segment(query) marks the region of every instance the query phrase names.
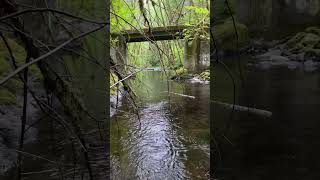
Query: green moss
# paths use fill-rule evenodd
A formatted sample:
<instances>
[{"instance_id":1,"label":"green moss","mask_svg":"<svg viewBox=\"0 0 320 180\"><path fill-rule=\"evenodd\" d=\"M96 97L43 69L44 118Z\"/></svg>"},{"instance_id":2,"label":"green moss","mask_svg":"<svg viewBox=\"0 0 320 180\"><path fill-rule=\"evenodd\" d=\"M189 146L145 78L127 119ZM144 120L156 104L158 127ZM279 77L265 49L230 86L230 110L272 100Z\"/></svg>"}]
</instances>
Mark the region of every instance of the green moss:
<instances>
[{"instance_id":1,"label":"green moss","mask_svg":"<svg viewBox=\"0 0 320 180\"><path fill-rule=\"evenodd\" d=\"M207 70L203 72L199 75L202 79L207 80L209 81L210 79L210 70Z\"/></svg>"},{"instance_id":2,"label":"green moss","mask_svg":"<svg viewBox=\"0 0 320 180\"><path fill-rule=\"evenodd\" d=\"M33 80L39 81L44 79L42 74L40 70L37 65L31 65L29 69L30 75L35 79Z\"/></svg>"},{"instance_id":3,"label":"green moss","mask_svg":"<svg viewBox=\"0 0 320 180\"><path fill-rule=\"evenodd\" d=\"M2 55L4 54L0 54L0 77L6 75L9 71L11 69L10 64L6 61L4 56Z\"/></svg>"},{"instance_id":4,"label":"green moss","mask_svg":"<svg viewBox=\"0 0 320 180\"><path fill-rule=\"evenodd\" d=\"M307 56L315 56L320 57L320 49L313 49L309 48L311 49L306 49L305 52Z\"/></svg>"},{"instance_id":5,"label":"green moss","mask_svg":"<svg viewBox=\"0 0 320 180\"><path fill-rule=\"evenodd\" d=\"M9 53L5 44L1 38L0 43L0 76L2 76L6 74L12 70L12 68L8 61L10 57ZM25 47L20 46L15 40L8 38L7 39L8 43L12 50L16 61L16 64L19 66L25 63L26 56L26 52L24 48ZM40 70L37 66L38 65L33 65L29 67L30 75L36 80L41 80L44 78L43 77Z\"/></svg>"},{"instance_id":6,"label":"green moss","mask_svg":"<svg viewBox=\"0 0 320 180\"><path fill-rule=\"evenodd\" d=\"M23 83L19 80L15 78L13 78L9 80L4 84L5 89L6 88L11 92L16 92L20 89L22 89L23 85Z\"/></svg>"},{"instance_id":7,"label":"green moss","mask_svg":"<svg viewBox=\"0 0 320 180\"><path fill-rule=\"evenodd\" d=\"M290 47L292 47L296 45L297 43L301 41L306 34L305 32L300 32L298 33L293 37L287 41L287 45Z\"/></svg>"},{"instance_id":8,"label":"green moss","mask_svg":"<svg viewBox=\"0 0 320 180\"><path fill-rule=\"evenodd\" d=\"M183 75L187 73L187 69L186 69L182 67L176 70L176 73L179 77L179 75Z\"/></svg>"},{"instance_id":9,"label":"green moss","mask_svg":"<svg viewBox=\"0 0 320 180\"><path fill-rule=\"evenodd\" d=\"M228 20L222 24L217 25L214 29L214 31L213 33L216 39L219 44L220 49L227 50L235 50L236 48L236 40L237 40L234 26L232 21L230 20ZM239 40L239 46L241 47L247 45L249 42L249 37L248 28L243 24L236 22L236 27Z\"/></svg>"},{"instance_id":10,"label":"green moss","mask_svg":"<svg viewBox=\"0 0 320 180\"><path fill-rule=\"evenodd\" d=\"M306 32L301 32L296 34L295 36L288 40L286 44L291 48L289 52L297 54L302 52L306 53L307 56L316 56L320 57L320 33L320 29L319 29L315 27L311 27L306 29Z\"/></svg>"},{"instance_id":11,"label":"green moss","mask_svg":"<svg viewBox=\"0 0 320 180\"><path fill-rule=\"evenodd\" d=\"M316 27L310 27L306 28L305 32L306 30L306 32L315 34L319 36L320 36L320 28Z\"/></svg>"},{"instance_id":12,"label":"green moss","mask_svg":"<svg viewBox=\"0 0 320 180\"><path fill-rule=\"evenodd\" d=\"M119 79L117 75L113 73L110 73L110 86L111 86L117 82L119 81ZM120 89L118 88L123 87L123 85L120 81L119 86L117 86L110 88L110 95L116 95L116 92Z\"/></svg>"},{"instance_id":13,"label":"green moss","mask_svg":"<svg viewBox=\"0 0 320 180\"><path fill-rule=\"evenodd\" d=\"M24 63L26 57L26 53L24 49L24 47L20 46L17 42L11 39L7 38L8 43L11 48L13 52L13 54L16 60L18 65L20 65ZM8 57L9 59L9 54L7 49L4 43L1 38L0 43L0 52L3 57Z\"/></svg>"},{"instance_id":14,"label":"green moss","mask_svg":"<svg viewBox=\"0 0 320 180\"><path fill-rule=\"evenodd\" d=\"M12 93L5 89L0 89L0 105L9 105L16 104L16 96Z\"/></svg>"}]
</instances>

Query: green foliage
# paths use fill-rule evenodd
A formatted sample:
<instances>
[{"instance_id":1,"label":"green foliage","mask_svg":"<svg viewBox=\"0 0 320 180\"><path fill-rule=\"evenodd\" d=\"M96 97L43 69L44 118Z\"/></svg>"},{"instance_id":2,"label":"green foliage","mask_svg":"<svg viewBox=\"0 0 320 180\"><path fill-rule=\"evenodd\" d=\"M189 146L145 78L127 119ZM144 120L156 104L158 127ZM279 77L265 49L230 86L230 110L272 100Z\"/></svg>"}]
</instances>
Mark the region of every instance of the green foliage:
<instances>
[{"instance_id":1,"label":"green foliage","mask_svg":"<svg viewBox=\"0 0 320 180\"><path fill-rule=\"evenodd\" d=\"M205 0L194 0L191 2L180 0L175 1L167 0L155 0L151 1L144 1L143 7L145 10L145 14L151 26L153 27L177 25L187 25L191 28L188 28L184 31L185 39L189 40L196 36L202 39L209 40L208 26L209 22L209 9L208 11L209 2ZM138 66L153 67L159 67L163 65L172 69L176 69L183 67L184 59L184 43L173 43L168 41L164 42L157 42L157 47L151 43L132 43L128 44L128 63ZM127 29L139 29L147 27L145 20L139 7L138 1L113 0L111 6L111 32L118 32ZM111 40L111 45L115 46L117 42L116 38ZM156 47L161 48L160 52Z\"/></svg>"},{"instance_id":2,"label":"green foliage","mask_svg":"<svg viewBox=\"0 0 320 180\"><path fill-rule=\"evenodd\" d=\"M148 42L134 43L129 43L128 46L128 53L129 57L128 59L128 63L131 64L138 66L149 67L161 67L161 60L164 64L164 65L170 68L175 68L183 66L184 58L184 46L183 42L171 41L162 41L160 42L156 42L158 47L162 49L162 51L166 54L159 54L159 52L154 44Z\"/></svg>"},{"instance_id":3,"label":"green foliage","mask_svg":"<svg viewBox=\"0 0 320 180\"><path fill-rule=\"evenodd\" d=\"M132 28L131 25L136 26L138 26L138 22L135 21L136 16L140 15L139 14L139 9L135 8L134 7L132 3L127 3L123 0L115 0L111 1L111 15L110 24L111 22L110 31L113 32L119 32L120 30Z\"/></svg>"},{"instance_id":4,"label":"green foliage","mask_svg":"<svg viewBox=\"0 0 320 180\"><path fill-rule=\"evenodd\" d=\"M205 24L209 24L209 10L206 8L198 6L185 6L186 14L182 19L182 23L185 25L190 26L195 25L199 26L200 24L204 25Z\"/></svg>"},{"instance_id":5,"label":"green foliage","mask_svg":"<svg viewBox=\"0 0 320 180\"><path fill-rule=\"evenodd\" d=\"M203 40L210 40L210 36L208 30L209 29L208 25L202 24L201 25L194 27L196 26L190 26L192 27L183 30L184 35L184 39L188 41L190 41L196 38L199 38Z\"/></svg>"},{"instance_id":6,"label":"green foliage","mask_svg":"<svg viewBox=\"0 0 320 180\"><path fill-rule=\"evenodd\" d=\"M196 6L185 6L185 9L188 10L193 11L197 14L209 15L209 10L206 8L204 8Z\"/></svg>"},{"instance_id":7,"label":"green foliage","mask_svg":"<svg viewBox=\"0 0 320 180\"><path fill-rule=\"evenodd\" d=\"M195 0L192 5L186 5L189 4L181 0L176 1L166 0L154 0L150 1L144 1L144 7L146 18L148 19L150 26L154 27L165 26L177 25L190 24L196 24L203 21L209 24L209 10L207 9L208 5L206 0ZM117 32L126 29L135 29L131 26L133 26L138 29L142 27L147 27L145 20L139 7L138 1L131 1L127 2L124 0L113 0L111 4L111 32Z\"/></svg>"}]
</instances>

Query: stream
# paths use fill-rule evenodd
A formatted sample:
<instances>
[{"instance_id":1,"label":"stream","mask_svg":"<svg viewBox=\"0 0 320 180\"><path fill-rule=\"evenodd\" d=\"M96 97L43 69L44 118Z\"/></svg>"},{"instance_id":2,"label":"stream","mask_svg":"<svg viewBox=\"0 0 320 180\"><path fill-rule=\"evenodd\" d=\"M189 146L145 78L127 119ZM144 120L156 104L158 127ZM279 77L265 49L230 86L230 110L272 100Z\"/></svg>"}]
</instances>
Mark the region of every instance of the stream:
<instances>
[{"instance_id":1,"label":"stream","mask_svg":"<svg viewBox=\"0 0 320 180\"><path fill-rule=\"evenodd\" d=\"M236 58L227 58L222 61L231 69L236 80L236 104L270 111L273 113L271 118L261 116L245 112L231 112L231 110L217 105L211 109L214 113L214 127L217 129L214 134L216 144L212 151L212 155L215 160L215 178L221 180L229 180L233 179L240 180L283 180L287 179L294 180L311 180L320 179L320 158L319 153L320 149L320 145L319 141L320 135L319 129L320 125L320 78L319 67L307 68L301 64L295 68L289 68L293 65L296 66L295 62L287 64L280 64L268 66L261 66L256 59L243 56L241 60L245 82L242 88L239 82L238 67ZM233 88L231 79L224 69L221 65L216 65L214 73L214 99L220 101L231 103L233 102Z\"/></svg>"},{"instance_id":2,"label":"stream","mask_svg":"<svg viewBox=\"0 0 320 180\"><path fill-rule=\"evenodd\" d=\"M111 157L112 179L168 179L172 180L179 179L209 179L209 156L210 152L209 147L209 85L205 85L200 83L192 83L185 81L166 81L164 72L154 71L147 71L139 73L136 78L130 82L138 98L135 100L139 107L135 112L130 101L123 99L118 111L114 115L111 120ZM171 92L195 96L195 99L175 95L166 93L168 83ZM136 113L139 113L140 120Z\"/></svg>"}]
</instances>

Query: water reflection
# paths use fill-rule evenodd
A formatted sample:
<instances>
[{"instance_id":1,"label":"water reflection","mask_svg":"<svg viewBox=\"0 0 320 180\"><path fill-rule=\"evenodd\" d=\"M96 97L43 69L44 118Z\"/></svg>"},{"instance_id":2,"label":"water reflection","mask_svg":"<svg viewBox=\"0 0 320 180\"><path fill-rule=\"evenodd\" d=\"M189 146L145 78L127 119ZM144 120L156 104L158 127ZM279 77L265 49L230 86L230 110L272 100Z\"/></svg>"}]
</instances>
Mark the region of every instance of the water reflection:
<instances>
[{"instance_id":1,"label":"water reflection","mask_svg":"<svg viewBox=\"0 0 320 180\"><path fill-rule=\"evenodd\" d=\"M191 100L184 97L177 97L173 96L168 99L167 94L162 92L166 90L166 82L160 72L144 72L143 81L150 89L138 89L137 94L144 95L140 100L140 120L134 115L129 115L125 113L118 113L113 117L111 125L111 148L113 179L208 179L209 159L209 137L208 114L208 105L209 89L208 85L194 85L185 83L169 82L171 91L197 96L198 100ZM124 102L121 110L129 109ZM200 101L204 99L207 101Z\"/></svg>"},{"instance_id":2,"label":"water reflection","mask_svg":"<svg viewBox=\"0 0 320 180\"><path fill-rule=\"evenodd\" d=\"M320 97L319 70L311 73L301 69L292 70L285 67L272 67L266 70L253 66L245 68L246 81L243 89L238 83L236 103L242 105L268 110L273 112L272 118L267 118L243 112L235 112L233 121L229 122L230 110L216 106L213 110L214 112L215 127L222 129L230 122L231 129L226 135L232 143L228 142L217 134L215 136L218 141L220 155L222 160L216 163L216 175L218 179L250 179L254 180L267 179L274 179L278 180L289 179L297 179L312 180L320 178L318 171L320 164L320 157L318 153L320 146L317 141L320 137L318 128L320 124L319 121ZM228 77L222 68L217 67L215 70L216 76L215 86L215 97L221 101L232 103L232 86ZM228 59L224 61L235 71L236 62ZM243 59L243 63L249 59Z\"/></svg>"}]
</instances>

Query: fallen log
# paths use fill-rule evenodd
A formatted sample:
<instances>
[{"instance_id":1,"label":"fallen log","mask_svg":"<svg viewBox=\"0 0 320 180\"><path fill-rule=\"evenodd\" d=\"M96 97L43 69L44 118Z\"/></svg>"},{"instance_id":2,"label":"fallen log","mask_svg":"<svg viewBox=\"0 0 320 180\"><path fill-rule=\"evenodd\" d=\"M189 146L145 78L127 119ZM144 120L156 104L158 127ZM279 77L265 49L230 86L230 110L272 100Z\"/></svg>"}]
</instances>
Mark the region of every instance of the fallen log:
<instances>
[{"instance_id":1,"label":"fallen log","mask_svg":"<svg viewBox=\"0 0 320 180\"><path fill-rule=\"evenodd\" d=\"M258 109L249 107L243 106L232 104L227 103L213 100L211 102L215 104L220 105L224 107L229 109L233 109L237 111L243 111L254 114L266 117L270 117L272 116L272 112L265 110ZM188 95L178 93L170 92L168 93L172 94L188 98L194 99L197 97ZM169 92L167 91L163 91L167 93Z\"/></svg>"},{"instance_id":2,"label":"fallen log","mask_svg":"<svg viewBox=\"0 0 320 180\"><path fill-rule=\"evenodd\" d=\"M230 109L233 109L239 111L244 111L258 115L267 117L271 117L272 116L272 112L265 110L258 109L244 106L236 105L231 104L217 101L211 100L213 101L210 101L214 103Z\"/></svg>"},{"instance_id":3,"label":"fallen log","mask_svg":"<svg viewBox=\"0 0 320 180\"><path fill-rule=\"evenodd\" d=\"M195 99L195 96L191 96L183 94L171 92L168 93L172 94L173 94L184 97ZM167 93L169 92L167 91L165 91L163 92Z\"/></svg>"}]
</instances>

